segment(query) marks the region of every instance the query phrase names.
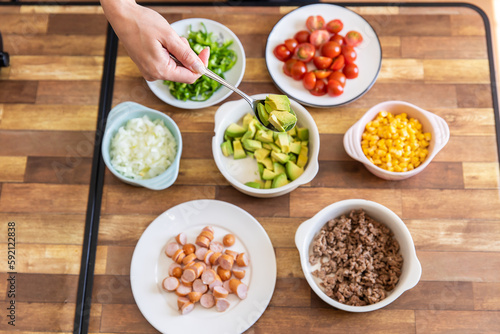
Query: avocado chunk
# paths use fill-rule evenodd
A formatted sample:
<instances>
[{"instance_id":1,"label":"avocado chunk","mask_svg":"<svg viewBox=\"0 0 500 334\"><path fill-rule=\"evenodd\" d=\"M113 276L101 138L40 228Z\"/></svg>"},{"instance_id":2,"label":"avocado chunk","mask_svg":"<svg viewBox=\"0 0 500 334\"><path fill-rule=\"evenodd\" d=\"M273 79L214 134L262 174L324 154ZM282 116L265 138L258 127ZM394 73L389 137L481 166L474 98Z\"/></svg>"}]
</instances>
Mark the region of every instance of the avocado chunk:
<instances>
[{"instance_id":1,"label":"avocado chunk","mask_svg":"<svg viewBox=\"0 0 500 334\"><path fill-rule=\"evenodd\" d=\"M254 117L251 113L247 113L243 118L243 127L246 129L248 129L248 126L250 122L254 119Z\"/></svg>"},{"instance_id":2,"label":"avocado chunk","mask_svg":"<svg viewBox=\"0 0 500 334\"><path fill-rule=\"evenodd\" d=\"M262 143L259 141L251 139L242 139L241 143L242 141L243 146L247 151L251 151L252 152L258 149L262 148Z\"/></svg>"},{"instance_id":3,"label":"avocado chunk","mask_svg":"<svg viewBox=\"0 0 500 334\"><path fill-rule=\"evenodd\" d=\"M253 188L260 189L261 189L262 184L260 182L256 182L250 181L252 182L246 182L245 185Z\"/></svg>"},{"instance_id":4,"label":"avocado chunk","mask_svg":"<svg viewBox=\"0 0 500 334\"><path fill-rule=\"evenodd\" d=\"M308 141L309 137L309 132L307 128L298 128L297 131L297 136L300 141Z\"/></svg>"},{"instance_id":5,"label":"avocado chunk","mask_svg":"<svg viewBox=\"0 0 500 334\"><path fill-rule=\"evenodd\" d=\"M301 142L299 141L297 142L292 142L290 145L290 152L298 155L299 153L300 155L301 147Z\"/></svg>"},{"instance_id":6,"label":"avocado chunk","mask_svg":"<svg viewBox=\"0 0 500 334\"><path fill-rule=\"evenodd\" d=\"M273 110L278 110L289 111L290 109L290 102L289 98L285 95L270 94L266 97L265 104L267 105Z\"/></svg>"},{"instance_id":7,"label":"avocado chunk","mask_svg":"<svg viewBox=\"0 0 500 334\"><path fill-rule=\"evenodd\" d=\"M282 164L286 164L287 161L288 163L289 158L288 154L282 153L278 153L274 151L271 152L271 157L275 159L278 162Z\"/></svg>"},{"instance_id":8,"label":"avocado chunk","mask_svg":"<svg viewBox=\"0 0 500 334\"><path fill-rule=\"evenodd\" d=\"M272 170L273 170L273 163L271 159L271 158L268 157L266 158L261 161L260 161L265 167L266 168Z\"/></svg>"},{"instance_id":9,"label":"avocado chunk","mask_svg":"<svg viewBox=\"0 0 500 334\"><path fill-rule=\"evenodd\" d=\"M269 156L271 151L267 149L263 148L260 148L254 151L254 156L258 163L259 162L263 160Z\"/></svg>"},{"instance_id":10,"label":"avocado chunk","mask_svg":"<svg viewBox=\"0 0 500 334\"><path fill-rule=\"evenodd\" d=\"M232 146L231 141L227 140L221 144L221 148L223 155L227 157L233 154L233 150Z\"/></svg>"},{"instance_id":11,"label":"avocado chunk","mask_svg":"<svg viewBox=\"0 0 500 334\"><path fill-rule=\"evenodd\" d=\"M273 135L271 130L257 130L254 140L258 140L264 143L272 143L273 141Z\"/></svg>"},{"instance_id":12,"label":"avocado chunk","mask_svg":"<svg viewBox=\"0 0 500 334\"><path fill-rule=\"evenodd\" d=\"M285 173L280 173L282 174L279 174L273 179L271 187L273 188L277 188L285 185L289 182Z\"/></svg>"},{"instance_id":13,"label":"avocado chunk","mask_svg":"<svg viewBox=\"0 0 500 334\"><path fill-rule=\"evenodd\" d=\"M264 189L271 189L272 184L272 180L266 180L264 185Z\"/></svg>"},{"instance_id":14,"label":"avocado chunk","mask_svg":"<svg viewBox=\"0 0 500 334\"><path fill-rule=\"evenodd\" d=\"M263 180L270 180L274 179L277 175L274 171L271 170L266 168L266 169L263 170L262 177Z\"/></svg>"},{"instance_id":15,"label":"avocado chunk","mask_svg":"<svg viewBox=\"0 0 500 334\"><path fill-rule=\"evenodd\" d=\"M299 177L304 172L304 168L303 167L299 167L294 163L290 161L289 160L286 164L286 173L289 180L293 181Z\"/></svg>"},{"instance_id":16,"label":"avocado chunk","mask_svg":"<svg viewBox=\"0 0 500 334\"><path fill-rule=\"evenodd\" d=\"M301 149L300 153L298 156L296 164L300 167L304 167L307 163L308 159L308 148L307 146L303 146Z\"/></svg>"},{"instance_id":17,"label":"avocado chunk","mask_svg":"<svg viewBox=\"0 0 500 334\"><path fill-rule=\"evenodd\" d=\"M269 122L278 129L282 128L283 130L279 132L285 132L285 130L296 123L297 119L295 115L287 111L281 111L273 110L269 115ZM276 125L275 122L279 122Z\"/></svg>"},{"instance_id":18,"label":"avocado chunk","mask_svg":"<svg viewBox=\"0 0 500 334\"><path fill-rule=\"evenodd\" d=\"M286 173L285 167L284 165L277 162L274 162L273 164L274 172L277 174Z\"/></svg>"},{"instance_id":19,"label":"avocado chunk","mask_svg":"<svg viewBox=\"0 0 500 334\"><path fill-rule=\"evenodd\" d=\"M260 178L262 179L262 174L265 168L265 167L262 163L258 163L258 169Z\"/></svg>"},{"instance_id":20,"label":"avocado chunk","mask_svg":"<svg viewBox=\"0 0 500 334\"><path fill-rule=\"evenodd\" d=\"M264 125L267 126L269 125L269 120L268 122L269 114L266 110L265 106L263 104L259 103L257 106L257 111L259 118Z\"/></svg>"},{"instance_id":21,"label":"avocado chunk","mask_svg":"<svg viewBox=\"0 0 500 334\"><path fill-rule=\"evenodd\" d=\"M290 142L289 135L286 133L278 133L278 137L277 138L276 143L281 149L283 153L287 153L290 152Z\"/></svg>"},{"instance_id":22,"label":"avocado chunk","mask_svg":"<svg viewBox=\"0 0 500 334\"><path fill-rule=\"evenodd\" d=\"M246 157L246 153L242 146L241 142L237 140L236 140L234 141L233 142L233 149L234 153L233 155L235 160L238 159L242 159Z\"/></svg>"},{"instance_id":23,"label":"avocado chunk","mask_svg":"<svg viewBox=\"0 0 500 334\"><path fill-rule=\"evenodd\" d=\"M231 123L228 127L225 132L226 135L230 137L235 138L243 136L247 130L242 126L239 125L235 123Z\"/></svg>"}]
</instances>

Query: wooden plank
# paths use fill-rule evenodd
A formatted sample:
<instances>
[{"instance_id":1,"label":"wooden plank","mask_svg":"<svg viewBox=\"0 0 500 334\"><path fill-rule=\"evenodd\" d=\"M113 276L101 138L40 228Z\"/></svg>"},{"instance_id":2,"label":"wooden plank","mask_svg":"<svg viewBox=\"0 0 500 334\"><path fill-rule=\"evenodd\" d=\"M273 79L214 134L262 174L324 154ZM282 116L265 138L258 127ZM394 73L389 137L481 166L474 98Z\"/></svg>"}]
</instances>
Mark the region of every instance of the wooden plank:
<instances>
[{"instance_id":1,"label":"wooden plank","mask_svg":"<svg viewBox=\"0 0 500 334\"><path fill-rule=\"evenodd\" d=\"M309 307L311 304L311 294L313 293L310 287L305 279L293 278L278 278L276 282L276 286L270 303L270 307Z\"/></svg>"},{"instance_id":2,"label":"wooden plank","mask_svg":"<svg viewBox=\"0 0 500 334\"><path fill-rule=\"evenodd\" d=\"M496 237L500 232L500 228L497 221L457 220L435 219L424 219L420 220L406 219L405 223L411 234L415 244L416 249L428 251L453 251L496 252L500 251L500 242Z\"/></svg>"},{"instance_id":3,"label":"wooden plank","mask_svg":"<svg viewBox=\"0 0 500 334\"><path fill-rule=\"evenodd\" d=\"M465 188L470 189L486 188L491 189L498 189L500 185L499 180L500 180L499 165L497 162L486 163L474 162L463 162L464 176L464 180Z\"/></svg>"},{"instance_id":4,"label":"wooden plank","mask_svg":"<svg viewBox=\"0 0 500 334\"><path fill-rule=\"evenodd\" d=\"M401 38L398 36L380 36L379 39L382 49L382 53L384 58L400 58L401 56ZM382 7L380 8L384 8L386 7Z\"/></svg>"},{"instance_id":5,"label":"wooden plank","mask_svg":"<svg viewBox=\"0 0 500 334\"><path fill-rule=\"evenodd\" d=\"M141 104L146 105L146 104L155 109L158 109L153 105L161 106L167 110L172 110L175 108L167 105L153 94L146 83L142 76L126 79L120 79L116 78L115 83L115 87L113 93L113 104L115 105L122 102L129 101L133 101ZM196 110L188 110L196 113Z\"/></svg>"},{"instance_id":6,"label":"wooden plank","mask_svg":"<svg viewBox=\"0 0 500 334\"><path fill-rule=\"evenodd\" d=\"M4 111L2 121L0 124L0 129L15 130L27 129L30 130L57 130L80 131L90 131L95 130L97 122L97 106L50 105L14 104L9 104L4 106Z\"/></svg>"},{"instance_id":7,"label":"wooden plank","mask_svg":"<svg viewBox=\"0 0 500 334\"><path fill-rule=\"evenodd\" d=\"M126 275L95 275L92 292L92 299L93 303L104 304L136 304L130 286L130 277L129 273Z\"/></svg>"},{"instance_id":8,"label":"wooden plank","mask_svg":"<svg viewBox=\"0 0 500 334\"><path fill-rule=\"evenodd\" d=\"M275 248L276 257L277 265L277 278L304 278L304 274L301 267L299 253L296 247L291 248Z\"/></svg>"},{"instance_id":9,"label":"wooden plank","mask_svg":"<svg viewBox=\"0 0 500 334\"><path fill-rule=\"evenodd\" d=\"M183 144L182 159L213 159L212 148L212 141L213 133L201 133L183 132L182 135L183 140Z\"/></svg>"},{"instance_id":10,"label":"wooden plank","mask_svg":"<svg viewBox=\"0 0 500 334\"><path fill-rule=\"evenodd\" d=\"M107 256L105 274L110 275L126 275L130 273L130 269L131 261L135 246L105 246L107 249Z\"/></svg>"},{"instance_id":11,"label":"wooden plank","mask_svg":"<svg viewBox=\"0 0 500 334\"><path fill-rule=\"evenodd\" d=\"M100 326L100 331L103 332L138 333L158 333L144 318L135 304L104 304L102 307L102 314Z\"/></svg>"},{"instance_id":12,"label":"wooden plank","mask_svg":"<svg viewBox=\"0 0 500 334\"><path fill-rule=\"evenodd\" d=\"M154 215L102 215L100 219L99 234L98 239L100 245L110 245L131 246L135 246L140 237L146 228L158 216Z\"/></svg>"},{"instance_id":13,"label":"wooden plank","mask_svg":"<svg viewBox=\"0 0 500 334\"><path fill-rule=\"evenodd\" d=\"M55 303L76 303L76 297L78 286L78 275L54 274L40 274L36 273L32 274L28 274L18 273L16 276L16 302Z\"/></svg>"},{"instance_id":14,"label":"wooden plank","mask_svg":"<svg viewBox=\"0 0 500 334\"><path fill-rule=\"evenodd\" d=\"M474 310L482 310L484 311L489 310L496 311L500 311L500 283L496 282L491 283L489 282L473 282L474 300Z\"/></svg>"},{"instance_id":15,"label":"wooden plank","mask_svg":"<svg viewBox=\"0 0 500 334\"><path fill-rule=\"evenodd\" d=\"M257 15L244 13L231 15L226 15L222 11L218 12L210 10L203 12L203 18L214 20L222 23L238 36L241 34L268 34L279 20L282 18L282 15L277 15L275 11L271 11ZM192 18L197 18L199 14L193 13L187 13L183 15L183 19Z\"/></svg>"},{"instance_id":16,"label":"wooden plank","mask_svg":"<svg viewBox=\"0 0 500 334\"><path fill-rule=\"evenodd\" d=\"M498 162L498 155L496 151L496 141L494 136L452 136L446 146L434 157L433 161L465 162Z\"/></svg>"},{"instance_id":17,"label":"wooden plank","mask_svg":"<svg viewBox=\"0 0 500 334\"><path fill-rule=\"evenodd\" d=\"M74 81L68 81L60 80L62 81L45 80L38 83L38 89L36 97L36 104L59 104L82 105L90 105L94 106L98 104L99 99L100 81L84 81L80 80Z\"/></svg>"},{"instance_id":18,"label":"wooden plank","mask_svg":"<svg viewBox=\"0 0 500 334\"><path fill-rule=\"evenodd\" d=\"M428 110L443 118L447 123L450 129L451 136L459 135L460 136L495 136L495 126L494 113L491 108L458 108L454 109L448 108L440 109L442 108L429 108Z\"/></svg>"},{"instance_id":19,"label":"wooden plank","mask_svg":"<svg viewBox=\"0 0 500 334\"><path fill-rule=\"evenodd\" d=\"M471 13L473 15L458 15L450 17L451 34L457 36L485 36L485 28L483 20L477 12Z\"/></svg>"},{"instance_id":20,"label":"wooden plank","mask_svg":"<svg viewBox=\"0 0 500 334\"><path fill-rule=\"evenodd\" d=\"M179 174L176 184L181 185L227 185L229 184L224 177L219 171L213 159L185 159L181 160Z\"/></svg>"},{"instance_id":21,"label":"wooden plank","mask_svg":"<svg viewBox=\"0 0 500 334\"><path fill-rule=\"evenodd\" d=\"M382 65L377 81L382 83L393 82L409 82L422 81L424 78L424 70L423 61L418 59L398 59L382 58Z\"/></svg>"},{"instance_id":22,"label":"wooden plank","mask_svg":"<svg viewBox=\"0 0 500 334\"><path fill-rule=\"evenodd\" d=\"M18 233L16 236L16 241L23 244L47 244L70 245L82 245L84 232L85 218L84 214L44 214L38 213L28 214L0 213L0 222L5 222L12 221L16 222L16 229ZM3 243L7 243L7 235L4 236L0 240Z\"/></svg>"},{"instance_id":23,"label":"wooden plank","mask_svg":"<svg viewBox=\"0 0 500 334\"><path fill-rule=\"evenodd\" d=\"M497 190L449 190L421 189L401 190L402 202L403 216L408 218L417 219L439 218L444 219L484 219L489 220L500 219L500 197ZM453 197L452 201L448 200Z\"/></svg>"},{"instance_id":24,"label":"wooden plank","mask_svg":"<svg viewBox=\"0 0 500 334\"><path fill-rule=\"evenodd\" d=\"M119 80L120 79L133 79L138 77L142 77L141 73L136 65L128 56L123 56L125 57L117 57L116 62L115 79Z\"/></svg>"},{"instance_id":25,"label":"wooden plank","mask_svg":"<svg viewBox=\"0 0 500 334\"><path fill-rule=\"evenodd\" d=\"M280 217L273 216L269 217L256 217L260 224L263 226L270 238L273 246L276 248L280 248L284 247L287 248L295 246L295 233L300 224L305 221L304 219L298 218L286 218Z\"/></svg>"},{"instance_id":26,"label":"wooden plank","mask_svg":"<svg viewBox=\"0 0 500 334\"><path fill-rule=\"evenodd\" d=\"M416 326L416 333L419 334L447 333L453 332L454 333L481 334L498 333L500 330L500 312L454 311L428 310L415 310Z\"/></svg>"},{"instance_id":27,"label":"wooden plank","mask_svg":"<svg viewBox=\"0 0 500 334\"><path fill-rule=\"evenodd\" d=\"M105 36L101 35L96 36L74 35L6 35L4 39L4 49L9 50L10 56L27 55L52 55L59 56L63 55L68 56L104 56ZM105 30L100 33L104 34Z\"/></svg>"},{"instance_id":28,"label":"wooden plank","mask_svg":"<svg viewBox=\"0 0 500 334\"><path fill-rule=\"evenodd\" d=\"M102 6L93 6L89 5L83 6L66 6L62 5L60 6L54 5L48 6L32 5L34 6L28 5L24 5L20 7L20 13L48 13L55 14L74 13L85 14L83 13L90 14L103 14Z\"/></svg>"},{"instance_id":29,"label":"wooden plank","mask_svg":"<svg viewBox=\"0 0 500 334\"><path fill-rule=\"evenodd\" d=\"M346 152L343 146L343 135L339 134L320 134L320 149L318 159L321 161L351 161L352 159ZM328 145L321 146L321 143L328 143Z\"/></svg>"},{"instance_id":30,"label":"wooden plank","mask_svg":"<svg viewBox=\"0 0 500 334\"><path fill-rule=\"evenodd\" d=\"M50 35L54 34L75 35L102 35L105 33L107 25L108 24L105 16L100 14L75 14L65 13L63 14L50 14L47 32Z\"/></svg>"},{"instance_id":31,"label":"wooden plank","mask_svg":"<svg viewBox=\"0 0 500 334\"><path fill-rule=\"evenodd\" d=\"M411 15L468 15L472 15L477 13L470 8L458 6L446 5L441 6L436 6L431 9L427 6L407 6L409 7L404 6L400 7L400 14Z\"/></svg>"},{"instance_id":32,"label":"wooden plank","mask_svg":"<svg viewBox=\"0 0 500 334\"><path fill-rule=\"evenodd\" d=\"M68 184L77 184L88 185L90 182L90 177L92 165L92 158L86 158L70 159L58 157L29 157L28 159L24 181L30 183L45 183Z\"/></svg>"},{"instance_id":33,"label":"wooden plank","mask_svg":"<svg viewBox=\"0 0 500 334\"><path fill-rule=\"evenodd\" d=\"M3 35L12 34L30 35L31 34L44 34L47 32L48 24L48 15L44 14L30 14L6 13L2 14L2 18L0 21L0 29Z\"/></svg>"},{"instance_id":34,"label":"wooden plank","mask_svg":"<svg viewBox=\"0 0 500 334\"><path fill-rule=\"evenodd\" d=\"M448 36L452 33L450 15L368 15L363 16L370 24L379 36Z\"/></svg>"},{"instance_id":35,"label":"wooden plank","mask_svg":"<svg viewBox=\"0 0 500 334\"><path fill-rule=\"evenodd\" d=\"M23 182L24 176L26 169L26 165L27 157L18 157L0 156L0 182Z\"/></svg>"},{"instance_id":36,"label":"wooden plank","mask_svg":"<svg viewBox=\"0 0 500 334\"><path fill-rule=\"evenodd\" d=\"M65 185L16 183L6 183L3 187L2 195L0 198L0 211L5 212L32 213L82 213L86 212L86 208L88 195L88 185Z\"/></svg>"},{"instance_id":37,"label":"wooden plank","mask_svg":"<svg viewBox=\"0 0 500 334\"><path fill-rule=\"evenodd\" d=\"M357 13L362 16L367 15L397 15L401 13L402 8L395 6L372 6L374 7L368 6L364 7L356 6L347 6L346 8Z\"/></svg>"},{"instance_id":38,"label":"wooden plank","mask_svg":"<svg viewBox=\"0 0 500 334\"><path fill-rule=\"evenodd\" d=\"M255 83L256 82L273 82L266 66L265 59L261 58L246 58L246 66L243 81ZM291 77L290 80L294 80Z\"/></svg>"},{"instance_id":39,"label":"wooden plank","mask_svg":"<svg viewBox=\"0 0 500 334\"><path fill-rule=\"evenodd\" d=\"M460 84L456 85L457 97L457 105L462 108L492 108L492 101L491 86L488 84L469 84Z\"/></svg>"},{"instance_id":40,"label":"wooden plank","mask_svg":"<svg viewBox=\"0 0 500 334\"><path fill-rule=\"evenodd\" d=\"M430 83L437 82L449 83L486 84L490 82L489 68L487 59L449 59L445 60L437 59L424 59L423 61L425 81Z\"/></svg>"},{"instance_id":41,"label":"wooden plank","mask_svg":"<svg viewBox=\"0 0 500 334\"><path fill-rule=\"evenodd\" d=\"M263 34L242 34L238 35L238 39L239 39L245 51L245 58L265 58L265 50L267 41L268 33ZM289 37L293 37L292 35ZM289 33L292 34L292 32Z\"/></svg>"},{"instance_id":42,"label":"wooden plank","mask_svg":"<svg viewBox=\"0 0 500 334\"><path fill-rule=\"evenodd\" d=\"M433 36L427 36L423 37L417 36L406 36L401 38L401 52L403 58L434 59L486 59L488 58L486 41L484 37L474 36L449 37ZM458 55L456 50L461 50Z\"/></svg>"},{"instance_id":43,"label":"wooden plank","mask_svg":"<svg viewBox=\"0 0 500 334\"><path fill-rule=\"evenodd\" d=\"M36 99L37 90L38 82L28 81L7 80L2 82L2 88L0 91L0 103L34 103Z\"/></svg>"},{"instance_id":44,"label":"wooden plank","mask_svg":"<svg viewBox=\"0 0 500 334\"><path fill-rule=\"evenodd\" d=\"M496 252L449 252L417 251L417 256L422 264L422 274L421 281L456 281L479 282L499 282L498 271L500 267L500 253Z\"/></svg>"}]
</instances>

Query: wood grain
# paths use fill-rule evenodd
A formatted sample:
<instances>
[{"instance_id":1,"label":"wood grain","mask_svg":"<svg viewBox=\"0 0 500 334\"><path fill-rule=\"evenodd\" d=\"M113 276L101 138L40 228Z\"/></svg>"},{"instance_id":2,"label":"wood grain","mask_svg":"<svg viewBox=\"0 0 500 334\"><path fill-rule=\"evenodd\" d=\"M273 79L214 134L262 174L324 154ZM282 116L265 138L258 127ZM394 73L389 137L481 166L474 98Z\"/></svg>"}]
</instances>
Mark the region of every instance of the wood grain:
<instances>
[{"instance_id":1,"label":"wood grain","mask_svg":"<svg viewBox=\"0 0 500 334\"><path fill-rule=\"evenodd\" d=\"M463 162L464 176L464 180L465 188L471 189L478 188L489 188L498 189L500 185L499 182L499 164L495 162L490 163L470 162Z\"/></svg>"},{"instance_id":2,"label":"wood grain","mask_svg":"<svg viewBox=\"0 0 500 334\"><path fill-rule=\"evenodd\" d=\"M481 312L459 311L447 311L443 310L434 311L418 310L415 312L416 322L416 329L417 333L441 333L446 332L478 334L495 333L500 330L500 312Z\"/></svg>"},{"instance_id":3,"label":"wood grain","mask_svg":"<svg viewBox=\"0 0 500 334\"><path fill-rule=\"evenodd\" d=\"M18 182L23 181L26 168L26 164L27 158L25 157L12 157L2 156L0 159L0 182Z\"/></svg>"},{"instance_id":4,"label":"wood grain","mask_svg":"<svg viewBox=\"0 0 500 334\"><path fill-rule=\"evenodd\" d=\"M474 310L489 310L500 311L499 301L500 291L500 283L496 282L473 282L474 300Z\"/></svg>"}]
</instances>

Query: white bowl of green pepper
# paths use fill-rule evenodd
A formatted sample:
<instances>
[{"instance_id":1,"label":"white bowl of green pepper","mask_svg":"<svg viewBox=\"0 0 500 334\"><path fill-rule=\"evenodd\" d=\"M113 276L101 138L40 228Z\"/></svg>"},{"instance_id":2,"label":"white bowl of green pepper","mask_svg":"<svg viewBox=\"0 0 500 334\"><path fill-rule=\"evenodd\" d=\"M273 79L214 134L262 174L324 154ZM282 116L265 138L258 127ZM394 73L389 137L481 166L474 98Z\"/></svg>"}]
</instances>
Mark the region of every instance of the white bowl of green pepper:
<instances>
[{"instance_id":1,"label":"white bowl of green pepper","mask_svg":"<svg viewBox=\"0 0 500 334\"><path fill-rule=\"evenodd\" d=\"M170 25L179 35L187 38L192 48L198 53L206 46L210 46L210 55L208 68L220 75L236 87L241 83L245 70L246 58L243 46L235 34L227 27L215 21L202 18L192 18L174 22ZM152 92L160 99L170 105L184 109L198 109L208 107L221 102L231 95L232 91L210 79L203 76L191 85L179 83L166 82L162 80L152 81L146 81Z\"/></svg>"},{"instance_id":2,"label":"white bowl of green pepper","mask_svg":"<svg viewBox=\"0 0 500 334\"><path fill-rule=\"evenodd\" d=\"M315 177L318 171L318 158L320 143L319 132L313 118L305 108L294 100L290 100L291 107L297 117L297 126L290 131L278 133L268 130L258 122L249 105L245 100L240 100L223 103L215 113L215 133L212 139L212 150L215 162L219 170L230 184L238 190L250 196L267 198L280 196L289 193L301 185L308 183ZM258 100L264 100L268 94L259 94L251 97Z\"/></svg>"}]
</instances>

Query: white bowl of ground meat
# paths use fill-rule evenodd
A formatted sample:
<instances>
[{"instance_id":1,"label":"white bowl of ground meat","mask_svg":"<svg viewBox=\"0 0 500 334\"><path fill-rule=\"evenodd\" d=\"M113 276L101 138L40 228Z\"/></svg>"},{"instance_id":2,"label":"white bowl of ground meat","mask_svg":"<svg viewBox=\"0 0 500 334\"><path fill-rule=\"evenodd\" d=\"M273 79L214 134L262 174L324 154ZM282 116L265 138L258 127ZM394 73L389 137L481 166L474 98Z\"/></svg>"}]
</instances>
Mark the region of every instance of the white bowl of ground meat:
<instances>
[{"instance_id":1,"label":"white bowl of ground meat","mask_svg":"<svg viewBox=\"0 0 500 334\"><path fill-rule=\"evenodd\" d=\"M295 242L300 254L302 269L309 284L314 291L323 301L336 308L352 312L368 312L384 307L398 298L403 292L412 288L417 284L421 276L422 269L416 254L414 244L409 231L404 223L394 212L382 205L371 201L360 199L349 199L331 204L300 225L295 236Z\"/></svg>"}]
</instances>

